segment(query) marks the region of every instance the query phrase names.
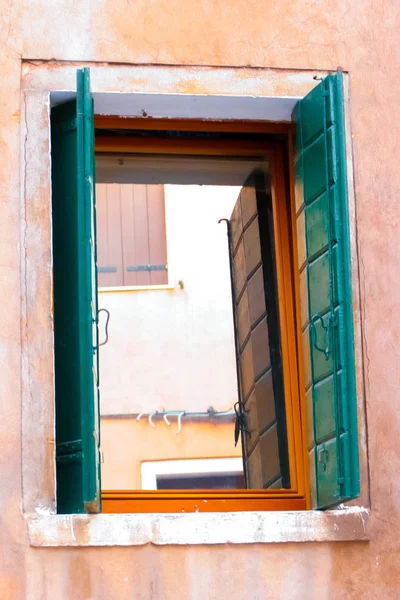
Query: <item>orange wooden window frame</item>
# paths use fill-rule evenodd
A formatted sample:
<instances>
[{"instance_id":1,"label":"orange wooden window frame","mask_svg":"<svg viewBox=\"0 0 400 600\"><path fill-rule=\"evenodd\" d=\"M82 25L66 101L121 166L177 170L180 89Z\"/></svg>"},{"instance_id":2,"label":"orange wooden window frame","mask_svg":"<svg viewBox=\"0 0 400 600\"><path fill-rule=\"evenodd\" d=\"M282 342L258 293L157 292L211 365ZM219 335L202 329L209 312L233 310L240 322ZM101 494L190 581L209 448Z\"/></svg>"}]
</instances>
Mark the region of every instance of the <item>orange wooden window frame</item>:
<instances>
[{"instance_id":1,"label":"orange wooden window frame","mask_svg":"<svg viewBox=\"0 0 400 600\"><path fill-rule=\"evenodd\" d=\"M212 512L270 510L303 510L309 508L308 464L306 442L306 413L300 319L296 317L300 312L299 284L297 274L297 244L296 240L292 138L292 126L286 123L209 122L185 120L144 119L95 116L95 129L131 129L234 132L249 133L286 134L286 142L245 140L169 139L153 137L142 138L111 136L103 137L97 136L95 142L95 153L152 154L219 156L252 156L269 162L271 173L271 186L276 244L278 289L288 441L291 489L245 490L146 491L140 490L102 490L103 513ZM285 174L285 156L289 163L289 178Z\"/></svg>"}]
</instances>

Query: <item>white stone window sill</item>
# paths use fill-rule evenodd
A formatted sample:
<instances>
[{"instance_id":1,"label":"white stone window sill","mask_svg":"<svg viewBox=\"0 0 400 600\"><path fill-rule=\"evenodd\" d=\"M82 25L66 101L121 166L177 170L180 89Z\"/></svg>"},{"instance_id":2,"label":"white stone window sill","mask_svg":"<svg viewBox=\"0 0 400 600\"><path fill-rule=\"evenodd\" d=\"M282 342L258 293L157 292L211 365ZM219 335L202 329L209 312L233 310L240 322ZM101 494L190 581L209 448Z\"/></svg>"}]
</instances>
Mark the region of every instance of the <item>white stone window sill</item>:
<instances>
[{"instance_id":1,"label":"white stone window sill","mask_svg":"<svg viewBox=\"0 0 400 600\"><path fill-rule=\"evenodd\" d=\"M367 509L356 507L350 507L339 510L322 512L318 511L258 512L163 514L109 514L87 515L26 515L30 545L39 547L137 546L148 544L167 545L264 544L268 543L305 542L365 541L369 539L367 529L369 514Z\"/></svg>"},{"instance_id":2,"label":"white stone window sill","mask_svg":"<svg viewBox=\"0 0 400 600\"><path fill-rule=\"evenodd\" d=\"M165 284L155 285L157 284L152 285L148 285L136 286L120 286L98 287L98 293L103 294L114 292L122 293L129 292L152 291L163 290L175 290L176 286L172 284Z\"/></svg>"}]
</instances>

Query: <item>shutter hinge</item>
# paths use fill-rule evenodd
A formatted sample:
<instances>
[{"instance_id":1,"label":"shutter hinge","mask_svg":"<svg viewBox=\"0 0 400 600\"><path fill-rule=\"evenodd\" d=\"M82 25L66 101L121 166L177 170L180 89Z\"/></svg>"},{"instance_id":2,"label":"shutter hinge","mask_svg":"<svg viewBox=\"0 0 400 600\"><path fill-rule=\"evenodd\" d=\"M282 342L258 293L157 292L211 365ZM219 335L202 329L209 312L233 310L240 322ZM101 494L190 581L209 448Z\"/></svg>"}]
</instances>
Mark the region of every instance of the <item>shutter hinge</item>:
<instances>
[{"instance_id":1,"label":"shutter hinge","mask_svg":"<svg viewBox=\"0 0 400 600\"><path fill-rule=\"evenodd\" d=\"M236 414L234 433L235 448L238 442L240 433L250 436L250 432L247 428L247 421L246 414L247 412L240 401L237 401L234 405L235 414Z\"/></svg>"},{"instance_id":2,"label":"shutter hinge","mask_svg":"<svg viewBox=\"0 0 400 600\"><path fill-rule=\"evenodd\" d=\"M336 327L338 323L336 314L335 312L331 312L329 319L332 326L335 327Z\"/></svg>"}]
</instances>

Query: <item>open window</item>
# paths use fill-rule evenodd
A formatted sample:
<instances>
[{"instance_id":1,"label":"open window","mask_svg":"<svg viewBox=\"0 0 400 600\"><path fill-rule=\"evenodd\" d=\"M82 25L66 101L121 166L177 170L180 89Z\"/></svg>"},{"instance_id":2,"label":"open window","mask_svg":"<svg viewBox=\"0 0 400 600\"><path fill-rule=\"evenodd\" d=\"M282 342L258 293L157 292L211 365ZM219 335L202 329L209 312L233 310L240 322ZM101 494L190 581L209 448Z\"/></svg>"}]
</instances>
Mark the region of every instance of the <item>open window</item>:
<instances>
[{"instance_id":1,"label":"open window","mask_svg":"<svg viewBox=\"0 0 400 600\"><path fill-rule=\"evenodd\" d=\"M94 143L94 117L87 70L78 71L77 100L52 108L52 143L57 499L59 513L100 511L113 512L151 512L241 510L293 510L330 507L359 494L352 310L344 139L342 75L330 75L296 106L297 148L293 154L291 136L264 130L249 132L244 124L188 123L101 118ZM233 366L229 384L235 389L224 404L217 404L225 389L211 403L206 370L201 383L202 405L159 407L150 396L144 408L138 394L126 411L139 430L146 416L148 428L143 441L153 448L162 442L148 438L155 425L168 431L172 421L179 432L186 427L190 443L204 446L201 455L157 456L142 455L142 464L185 462L186 471L160 472L158 489L118 488L100 490L99 393L99 355L97 277L108 277L108 287L164 285L166 273L166 239L172 207L188 206L189 197L204 204L205 194L211 207L224 198L213 224L227 228L225 281L229 288ZM211 230L202 229L201 209L192 212L192 229L186 235L187 252L197 233L202 234L197 249L212 281ZM242 472L187 471L191 460L239 460ZM188 303L183 277L166 292L172 310L166 316L167 323L174 320L173 295ZM218 433L230 440L231 450L212 454L209 441ZM215 373L225 364L217 344L209 344L208 353ZM157 311L149 303L140 321L157 319ZM99 179L96 211L94 167L95 149ZM296 188L292 195L291 162L295 162ZM123 327L128 328L134 306L130 305ZM120 420L120 413L106 415L108 419ZM138 228L135 214L145 215ZM145 302L136 294L136 307ZM163 347L159 336L153 347ZM115 380L125 376L117 370ZM135 332L138 350L140 334ZM168 348L161 357L168 360Z\"/></svg>"}]
</instances>

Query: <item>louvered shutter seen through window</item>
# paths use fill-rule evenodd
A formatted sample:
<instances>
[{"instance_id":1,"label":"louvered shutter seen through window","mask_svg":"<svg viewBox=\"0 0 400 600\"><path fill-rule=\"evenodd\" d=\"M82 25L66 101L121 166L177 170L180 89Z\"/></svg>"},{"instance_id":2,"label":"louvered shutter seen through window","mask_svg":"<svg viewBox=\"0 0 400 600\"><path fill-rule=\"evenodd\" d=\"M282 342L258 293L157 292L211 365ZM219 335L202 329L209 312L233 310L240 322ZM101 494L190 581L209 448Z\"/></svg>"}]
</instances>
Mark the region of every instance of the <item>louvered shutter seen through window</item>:
<instances>
[{"instance_id":1,"label":"louvered shutter seen through window","mask_svg":"<svg viewBox=\"0 0 400 600\"><path fill-rule=\"evenodd\" d=\"M229 221L231 262L233 266L233 304L236 327L236 341L240 386L239 393L241 410L245 416L246 430L242 436L243 463L247 489L290 488L290 481L281 347L273 217L270 185L262 171L251 175L242 188Z\"/></svg>"}]
</instances>

